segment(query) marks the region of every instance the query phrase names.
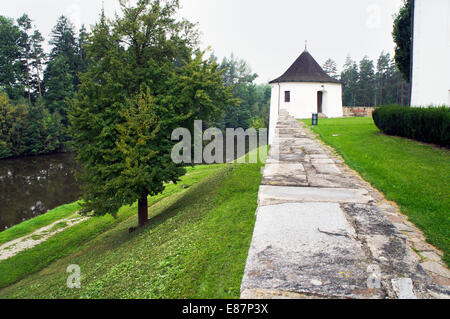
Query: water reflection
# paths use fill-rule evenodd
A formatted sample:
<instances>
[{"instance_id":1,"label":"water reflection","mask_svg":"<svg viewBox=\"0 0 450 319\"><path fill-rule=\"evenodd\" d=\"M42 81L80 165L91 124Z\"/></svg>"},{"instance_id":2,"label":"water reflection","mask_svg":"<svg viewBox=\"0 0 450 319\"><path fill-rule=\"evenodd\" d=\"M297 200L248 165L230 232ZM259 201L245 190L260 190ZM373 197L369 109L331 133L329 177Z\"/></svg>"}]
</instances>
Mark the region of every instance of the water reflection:
<instances>
[{"instance_id":1,"label":"water reflection","mask_svg":"<svg viewBox=\"0 0 450 319\"><path fill-rule=\"evenodd\" d=\"M76 164L73 154L56 154L53 155L0 160L0 231L26 220L42 214L60 205L73 202L80 198L80 191L74 177L74 173Z\"/></svg>"},{"instance_id":2,"label":"water reflection","mask_svg":"<svg viewBox=\"0 0 450 319\"><path fill-rule=\"evenodd\" d=\"M67 153L44 156L30 157L14 159L0 160L0 231L44 213L58 206L76 201L81 197L79 186L76 182L74 176L76 165L74 154ZM253 150L256 145L250 145L248 136L245 139L246 143L245 148L239 149L237 145L239 138L235 137L234 154L227 154L226 145L226 139L224 139L223 151L224 161L230 161L243 156L248 152ZM260 144L265 144L267 141L260 141Z\"/></svg>"}]
</instances>

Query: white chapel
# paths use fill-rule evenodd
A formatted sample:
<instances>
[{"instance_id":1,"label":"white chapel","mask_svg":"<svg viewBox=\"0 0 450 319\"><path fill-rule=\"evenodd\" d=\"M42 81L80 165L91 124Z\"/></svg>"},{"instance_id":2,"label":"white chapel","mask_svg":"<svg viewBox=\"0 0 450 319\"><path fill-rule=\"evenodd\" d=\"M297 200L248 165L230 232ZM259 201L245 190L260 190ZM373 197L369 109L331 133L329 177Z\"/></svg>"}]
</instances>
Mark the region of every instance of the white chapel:
<instances>
[{"instance_id":1,"label":"white chapel","mask_svg":"<svg viewBox=\"0 0 450 319\"><path fill-rule=\"evenodd\" d=\"M307 50L307 48L284 74L270 83L272 89L271 96L269 131L269 144L272 144L274 134L279 112L281 110L286 110L293 116L298 119L302 119L311 118L313 113L318 113L322 117L327 117L331 118L343 116L342 97L342 84L337 80L327 75Z\"/></svg>"}]
</instances>

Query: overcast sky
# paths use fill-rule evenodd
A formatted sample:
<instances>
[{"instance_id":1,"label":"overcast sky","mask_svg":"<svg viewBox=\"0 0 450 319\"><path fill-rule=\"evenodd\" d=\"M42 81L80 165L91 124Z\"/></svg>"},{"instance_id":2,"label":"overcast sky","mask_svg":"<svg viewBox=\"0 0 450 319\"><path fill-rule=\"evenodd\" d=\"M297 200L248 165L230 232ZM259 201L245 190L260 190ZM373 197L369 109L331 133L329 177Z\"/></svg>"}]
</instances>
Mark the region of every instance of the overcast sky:
<instances>
[{"instance_id":1,"label":"overcast sky","mask_svg":"<svg viewBox=\"0 0 450 319\"><path fill-rule=\"evenodd\" d=\"M336 60L340 71L348 54L358 61L366 54L375 61L383 49L393 55L394 45L391 34L392 30L393 16L400 8L403 0L216 0L180 0L183 7L180 14L193 22L198 22L201 33L202 48L211 46L216 56L220 58L232 54L247 61L254 72L259 74L258 82L266 82L280 76L304 50L306 39L308 42L308 50L321 65L329 58ZM101 10L102 0L2 0L0 15L16 18L25 12L33 19L34 23L48 41L50 32L60 14L68 16L77 27L83 24L88 26L95 23ZM118 0L104 0L106 14L111 18L118 9Z\"/></svg>"}]
</instances>

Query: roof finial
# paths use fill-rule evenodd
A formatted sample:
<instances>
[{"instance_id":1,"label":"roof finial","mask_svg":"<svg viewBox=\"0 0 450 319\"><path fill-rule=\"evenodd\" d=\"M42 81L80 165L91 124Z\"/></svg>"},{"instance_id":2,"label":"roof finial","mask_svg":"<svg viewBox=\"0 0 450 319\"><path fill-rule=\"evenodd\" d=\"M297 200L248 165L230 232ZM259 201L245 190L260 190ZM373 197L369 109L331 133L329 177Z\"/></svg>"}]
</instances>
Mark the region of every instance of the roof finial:
<instances>
[{"instance_id":1,"label":"roof finial","mask_svg":"<svg viewBox=\"0 0 450 319\"><path fill-rule=\"evenodd\" d=\"M307 40L305 40L305 52L309 51L307 49Z\"/></svg>"}]
</instances>

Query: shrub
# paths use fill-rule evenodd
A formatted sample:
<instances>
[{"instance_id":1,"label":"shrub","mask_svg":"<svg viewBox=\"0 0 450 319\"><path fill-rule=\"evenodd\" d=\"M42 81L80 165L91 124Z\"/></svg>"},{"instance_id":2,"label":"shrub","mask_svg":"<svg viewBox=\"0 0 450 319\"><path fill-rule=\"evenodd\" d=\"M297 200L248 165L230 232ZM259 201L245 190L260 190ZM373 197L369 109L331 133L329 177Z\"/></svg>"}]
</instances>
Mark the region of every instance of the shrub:
<instances>
[{"instance_id":1,"label":"shrub","mask_svg":"<svg viewBox=\"0 0 450 319\"><path fill-rule=\"evenodd\" d=\"M392 105L378 108L374 111L373 116L374 121L377 127L386 134L404 137L424 142L436 144L448 147L450 146L450 108L444 106L440 107L414 108L396 105Z\"/></svg>"}]
</instances>

